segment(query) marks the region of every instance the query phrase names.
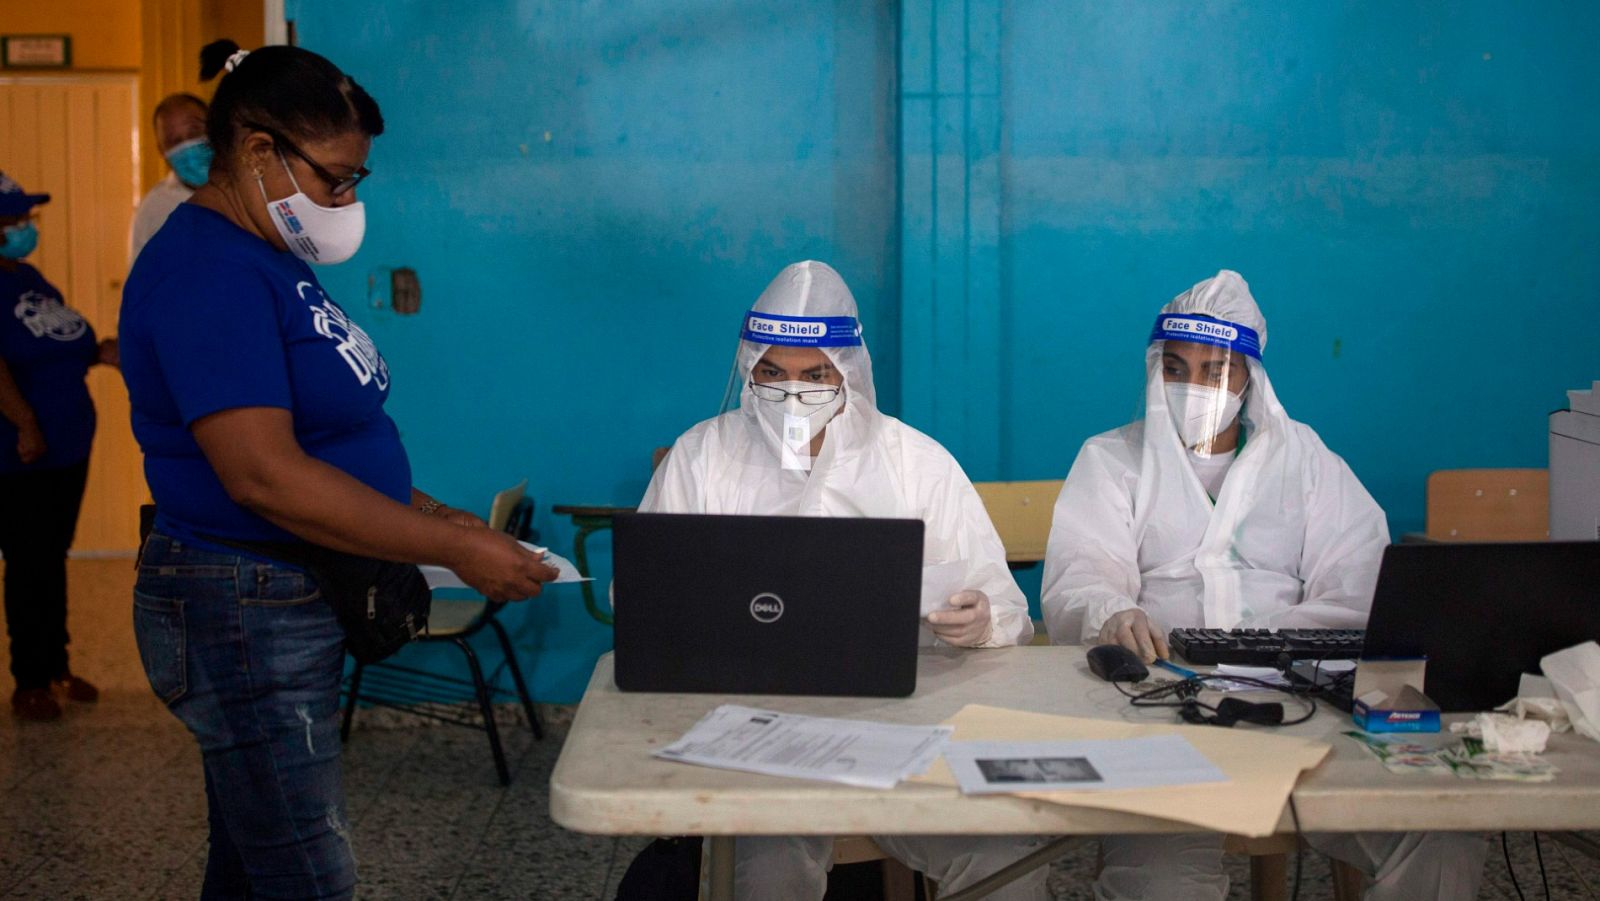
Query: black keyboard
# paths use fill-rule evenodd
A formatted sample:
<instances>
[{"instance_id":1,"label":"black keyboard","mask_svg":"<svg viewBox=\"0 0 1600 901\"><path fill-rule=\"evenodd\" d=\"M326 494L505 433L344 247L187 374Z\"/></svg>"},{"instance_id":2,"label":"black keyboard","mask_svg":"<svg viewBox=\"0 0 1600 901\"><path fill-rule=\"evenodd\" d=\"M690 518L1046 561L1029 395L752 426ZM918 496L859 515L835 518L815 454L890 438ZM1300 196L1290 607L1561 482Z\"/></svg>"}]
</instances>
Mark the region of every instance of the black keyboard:
<instances>
[{"instance_id":1,"label":"black keyboard","mask_svg":"<svg viewBox=\"0 0 1600 901\"><path fill-rule=\"evenodd\" d=\"M1258 666L1276 666L1284 654L1293 659L1353 659L1361 657L1365 630L1303 629L1267 630L1263 629L1173 629L1169 636L1170 649L1190 663L1202 665L1228 664Z\"/></svg>"}]
</instances>

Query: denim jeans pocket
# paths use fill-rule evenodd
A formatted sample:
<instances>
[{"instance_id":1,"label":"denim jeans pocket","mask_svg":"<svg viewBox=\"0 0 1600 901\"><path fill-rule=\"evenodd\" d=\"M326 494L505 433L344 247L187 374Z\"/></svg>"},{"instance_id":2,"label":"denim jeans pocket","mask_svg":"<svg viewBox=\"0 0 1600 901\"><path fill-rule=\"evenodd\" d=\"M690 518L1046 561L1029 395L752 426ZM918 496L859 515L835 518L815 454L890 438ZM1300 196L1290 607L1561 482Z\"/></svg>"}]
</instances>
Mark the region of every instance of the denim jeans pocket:
<instances>
[{"instance_id":1,"label":"denim jeans pocket","mask_svg":"<svg viewBox=\"0 0 1600 901\"><path fill-rule=\"evenodd\" d=\"M134 594L134 626L137 648L149 682L155 694L169 706L181 699L188 689L184 604L182 600L154 596L136 590Z\"/></svg>"},{"instance_id":2,"label":"denim jeans pocket","mask_svg":"<svg viewBox=\"0 0 1600 901\"><path fill-rule=\"evenodd\" d=\"M241 571L238 590L240 603L245 605L285 607L306 604L319 599L321 595L316 581L306 573L283 566L260 563L246 565Z\"/></svg>"}]
</instances>

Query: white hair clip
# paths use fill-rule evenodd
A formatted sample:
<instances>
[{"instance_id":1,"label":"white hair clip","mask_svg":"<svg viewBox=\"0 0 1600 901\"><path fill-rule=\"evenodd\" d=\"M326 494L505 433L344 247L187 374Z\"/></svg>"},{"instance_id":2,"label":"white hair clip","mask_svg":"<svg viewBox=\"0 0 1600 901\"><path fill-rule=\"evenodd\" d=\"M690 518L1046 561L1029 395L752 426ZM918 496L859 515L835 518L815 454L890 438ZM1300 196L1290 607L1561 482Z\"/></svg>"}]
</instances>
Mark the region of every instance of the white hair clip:
<instances>
[{"instance_id":1,"label":"white hair clip","mask_svg":"<svg viewBox=\"0 0 1600 901\"><path fill-rule=\"evenodd\" d=\"M241 49L231 55L225 63L225 70L231 74L250 52L246 50Z\"/></svg>"}]
</instances>

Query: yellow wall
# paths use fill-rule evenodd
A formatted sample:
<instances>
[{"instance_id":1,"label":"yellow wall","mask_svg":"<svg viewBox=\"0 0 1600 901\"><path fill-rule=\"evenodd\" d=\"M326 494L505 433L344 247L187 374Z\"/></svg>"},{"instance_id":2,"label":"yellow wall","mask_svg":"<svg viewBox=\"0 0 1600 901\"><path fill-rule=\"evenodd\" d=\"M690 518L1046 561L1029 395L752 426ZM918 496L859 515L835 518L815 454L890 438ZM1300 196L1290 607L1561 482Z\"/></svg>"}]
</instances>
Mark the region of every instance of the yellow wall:
<instances>
[{"instance_id":1,"label":"yellow wall","mask_svg":"<svg viewBox=\"0 0 1600 901\"><path fill-rule=\"evenodd\" d=\"M214 83L202 86L198 80L199 50L205 43L227 36L247 48L259 47L263 39L263 8L261 0L0 0L0 34L66 34L72 36L72 69L116 69L140 72L140 181L146 189L167 173L148 124L150 112L162 97L182 90L208 99Z\"/></svg>"},{"instance_id":2,"label":"yellow wall","mask_svg":"<svg viewBox=\"0 0 1600 901\"><path fill-rule=\"evenodd\" d=\"M0 34L67 34L71 36L72 65L76 69L111 69L134 70L141 68L141 4L132 0L0 0Z\"/></svg>"}]
</instances>

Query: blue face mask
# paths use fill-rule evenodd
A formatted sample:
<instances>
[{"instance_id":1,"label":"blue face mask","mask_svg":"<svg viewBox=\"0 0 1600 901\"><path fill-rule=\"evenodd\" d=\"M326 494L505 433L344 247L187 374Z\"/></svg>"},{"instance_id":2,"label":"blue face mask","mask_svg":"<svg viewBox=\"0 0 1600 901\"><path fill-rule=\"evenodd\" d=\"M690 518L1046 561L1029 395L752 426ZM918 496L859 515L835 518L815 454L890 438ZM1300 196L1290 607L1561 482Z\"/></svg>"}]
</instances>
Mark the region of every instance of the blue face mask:
<instances>
[{"instance_id":1,"label":"blue face mask","mask_svg":"<svg viewBox=\"0 0 1600 901\"><path fill-rule=\"evenodd\" d=\"M177 144L166 152L165 156L180 181L192 188L203 186L207 181L214 154L212 149L204 138L198 138Z\"/></svg>"},{"instance_id":2,"label":"blue face mask","mask_svg":"<svg viewBox=\"0 0 1600 901\"><path fill-rule=\"evenodd\" d=\"M13 260L19 260L31 254L38 244L38 228L30 221L21 224L8 227L0 231L4 239L0 244L0 257Z\"/></svg>"}]
</instances>

